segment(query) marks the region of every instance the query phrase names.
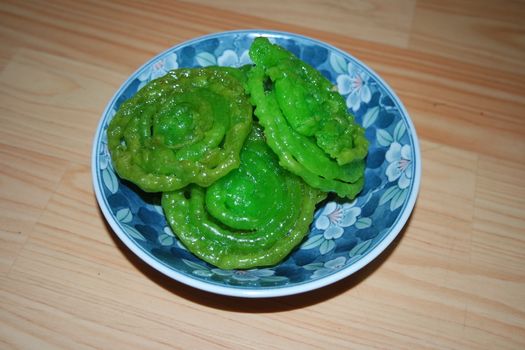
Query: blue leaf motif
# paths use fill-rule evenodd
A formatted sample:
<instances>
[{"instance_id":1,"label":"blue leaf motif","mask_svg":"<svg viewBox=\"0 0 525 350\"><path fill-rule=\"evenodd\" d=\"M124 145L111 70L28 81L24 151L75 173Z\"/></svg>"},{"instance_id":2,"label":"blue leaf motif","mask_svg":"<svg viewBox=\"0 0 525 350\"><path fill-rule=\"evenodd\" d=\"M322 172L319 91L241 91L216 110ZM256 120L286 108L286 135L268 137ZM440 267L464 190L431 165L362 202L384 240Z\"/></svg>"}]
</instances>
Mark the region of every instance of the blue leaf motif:
<instances>
[{"instance_id":1,"label":"blue leaf motif","mask_svg":"<svg viewBox=\"0 0 525 350\"><path fill-rule=\"evenodd\" d=\"M171 226L165 226L163 230L165 234L170 236L174 237L174 234L171 228L169 227Z\"/></svg>"},{"instance_id":2,"label":"blue leaf motif","mask_svg":"<svg viewBox=\"0 0 525 350\"><path fill-rule=\"evenodd\" d=\"M400 190L399 187L395 186L391 186L393 187L388 188L382 195L379 201L379 205L382 205L390 201L393 197L397 195Z\"/></svg>"},{"instance_id":3,"label":"blue leaf motif","mask_svg":"<svg viewBox=\"0 0 525 350\"><path fill-rule=\"evenodd\" d=\"M379 107L376 106L367 110L367 111L363 117L363 127L366 128L367 128L373 124L376 120L378 116L380 111Z\"/></svg>"},{"instance_id":4,"label":"blue leaf motif","mask_svg":"<svg viewBox=\"0 0 525 350\"><path fill-rule=\"evenodd\" d=\"M200 66L205 67L218 64L215 56L207 52L202 52L198 54L197 54L196 58L197 62Z\"/></svg>"},{"instance_id":5,"label":"blue leaf motif","mask_svg":"<svg viewBox=\"0 0 525 350\"><path fill-rule=\"evenodd\" d=\"M371 239L359 243L349 252L349 256L352 257L361 255L366 252L366 251L370 246L372 242L372 240Z\"/></svg>"},{"instance_id":6,"label":"blue leaf motif","mask_svg":"<svg viewBox=\"0 0 525 350\"><path fill-rule=\"evenodd\" d=\"M118 210L116 214L115 215L117 220L123 223L128 223L132 221L133 217L133 216L129 208L124 208L119 210Z\"/></svg>"},{"instance_id":7,"label":"blue leaf motif","mask_svg":"<svg viewBox=\"0 0 525 350\"><path fill-rule=\"evenodd\" d=\"M174 243L174 239L173 236L167 234L163 234L158 237L158 239L159 243L163 246L169 246L173 244Z\"/></svg>"},{"instance_id":8,"label":"blue leaf motif","mask_svg":"<svg viewBox=\"0 0 525 350\"><path fill-rule=\"evenodd\" d=\"M388 147L394 140L392 136L386 130L382 129L378 129L376 133L376 137L377 141L380 145L384 147Z\"/></svg>"},{"instance_id":9,"label":"blue leaf motif","mask_svg":"<svg viewBox=\"0 0 525 350\"><path fill-rule=\"evenodd\" d=\"M105 146L104 149L100 152L102 152L99 159L99 169L103 170L110 166L111 162L109 158L109 156L107 156L107 150Z\"/></svg>"},{"instance_id":10,"label":"blue leaf motif","mask_svg":"<svg viewBox=\"0 0 525 350\"><path fill-rule=\"evenodd\" d=\"M322 244L324 240L324 236L322 234L318 234L311 237L305 242L302 244L300 249L312 249Z\"/></svg>"},{"instance_id":11,"label":"blue leaf motif","mask_svg":"<svg viewBox=\"0 0 525 350\"><path fill-rule=\"evenodd\" d=\"M331 53L329 58L330 64L334 71L339 74L342 74L347 72L347 64L343 57L339 55Z\"/></svg>"},{"instance_id":12,"label":"blue leaf motif","mask_svg":"<svg viewBox=\"0 0 525 350\"><path fill-rule=\"evenodd\" d=\"M128 235L135 239L141 240L142 241L146 241L146 239L138 230L133 227L129 225L124 225L124 228Z\"/></svg>"},{"instance_id":13,"label":"blue leaf motif","mask_svg":"<svg viewBox=\"0 0 525 350\"><path fill-rule=\"evenodd\" d=\"M115 194L118 190L118 181L114 173L107 168L103 170L102 171L102 179L105 186L112 194Z\"/></svg>"},{"instance_id":14,"label":"blue leaf motif","mask_svg":"<svg viewBox=\"0 0 525 350\"><path fill-rule=\"evenodd\" d=\"M175 241L175 242L178 248L183 250L187 250L187 248L178 240Z\"/></svg>"},{"instance_id":15,"label":"blue leaf motif","mask_svg":"<svg viewBox=\"0 0 525 350\"><path fill-rule=\"evenodd\" d=\"M401 119L397 124L394 130L393 137L395 141L399 142L405 133L406 131L406 127L403 121Z\"/></svg>"},{"instance_id":16,"label":"blue leaf motif","mask_svg":"<svg viewBox=\"0 0 525 350\"><path fill-rule=\"evenodd\" d=\"M359 260L361 257L360 255L356 255L352 257L351 256L347 263L348 266Z\"/></svg>"},{"instance_id":17,"label":"blue leaf motif","mask_svg":"<svg viewBox=\"0 0 525 350\"><path fill-rule=\"evenodd\" d=\"M402 190L400 189L392 199L390 203L390 207L391 211L393 211L401 206L404 202L408 195L408 188Z\"/></svg>"},{"instance_id":18,"label":"blue leaf motif","mask_svg":"<svg viewBox=\"0 0 525 350\"><path fill-rule=\"evenodd\" d=\"M211 270L215 275L222 276L231 276L233 274L233 270L224 270L216 268L215 268Z\"/></svg>"},{"instance_id":19,"label":"blue leaf motif","mask_svg":"<svg viewBox=\"0 0 525 350\"><path fill-rule=\"evenodd\" d=\"M199 264L189 260L182 258L184 259L181 259L186 265L194 269L199 270L203 270L205 267Z\"/></svg>"},{"instance_id":20,"label":"blue leaf motif","mask_svg":"<svg viewBox=\"0 0 525 350\"><path fill-rule=\"evenodd\" d=\"M158 205L153 205L154 210L158 213L162 215L164 215L164 210L163 212L162 206Z\"/></svg>"},{"instance_id":21,"label":"blue leaf motif","mask_svg":"<svg viewBox=\"0 0 525 350\"><path fill-rule=\"evenodd\" d=\"M192 274L202 277L210 277L214 274L212 272L208 270L198 269L191 272L194 273Z\"/></svg>"},{"instance_id":22,"label":"blue leaf motif","mask_svg":"<svg viewBox=\"0 0 525 350\"><path fill-rule=\"evenodd\" d=\"M313 271L321 268L325 265L321 262L314 262L316 263L311 263L303 266L304 269L306 270Z\"/></svg>"},{"instance_id":23,"label":"blue leaf motif","mask_svg":"<svg viewBox=\"0 0 525 350\"><path fill-rule=\"evenodd\" d=\"M336 245L334 241L332 240L324 240L321 244L319 250L322 255L324 255L331 251L331 250L335 248Z\"/></svg>"},{"instance_id":24,"label":"blue leaf motif","mask_svg":"<svg viewBox=\"0 0 525 350\"><path fill-rule=\"evenodd\" d=\"M370 227L372 223L372 219L371 219L367 217L363 217L361 218L360 218L356 221L355 226L358 229L364 229Z\"/></svg>"}]
</instances>

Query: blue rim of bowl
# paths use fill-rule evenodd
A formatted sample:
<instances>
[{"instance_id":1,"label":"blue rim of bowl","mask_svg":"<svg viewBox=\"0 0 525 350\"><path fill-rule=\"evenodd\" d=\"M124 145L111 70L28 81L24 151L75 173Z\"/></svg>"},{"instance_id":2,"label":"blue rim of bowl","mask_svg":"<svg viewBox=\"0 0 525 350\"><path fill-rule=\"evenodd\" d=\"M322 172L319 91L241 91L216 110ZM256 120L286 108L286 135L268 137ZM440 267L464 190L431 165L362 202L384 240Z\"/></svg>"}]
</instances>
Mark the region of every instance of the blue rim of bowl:
<instances>
[{"instance_id":1,"label":"blue rim of bowl","mask_svg":"<svg viewBox=\"0 0 525 350\"><path fill-rule=\"evenodd\" d=\"M413 210L419 191L421 176L421 157L419 143L415 127L405 107L393 89L373 70L358 59L348 53L322 41L302 35L288 32L259 29L247 29L221 32L200 36L171 47L153 57L141 66L125 80L107 104L97 127L93 140L91 163L93 186L98 204L103 214L113 231L126 246L145 263L167 276L179 282L198 289L217 294L236 297L257 298L277 297L298 294L318 289L327 286L343 279L360 270L381 254L393 241L403 229ZM409 196L402 209L400 215L388 233L365 255L347 267L316 280L298 283L291 286L270 287L262 289L252 289L248 287L234 286L226 286L207 281L198 280L189 276L174 270L148 253L133 242L131 238L124 232L109 209L106 199L100 189L100 176L98 170L99 142L110 111L116 101L121 94L144 68L176 49L185 46L204 40L226 36L238 34L260 36L279 36L285 38L297 38L313 42L331 51L336 52L348 58L368 72L391 96L408 126L416 161L414 176L411 186Z\"/></svg>"}]
</instances>

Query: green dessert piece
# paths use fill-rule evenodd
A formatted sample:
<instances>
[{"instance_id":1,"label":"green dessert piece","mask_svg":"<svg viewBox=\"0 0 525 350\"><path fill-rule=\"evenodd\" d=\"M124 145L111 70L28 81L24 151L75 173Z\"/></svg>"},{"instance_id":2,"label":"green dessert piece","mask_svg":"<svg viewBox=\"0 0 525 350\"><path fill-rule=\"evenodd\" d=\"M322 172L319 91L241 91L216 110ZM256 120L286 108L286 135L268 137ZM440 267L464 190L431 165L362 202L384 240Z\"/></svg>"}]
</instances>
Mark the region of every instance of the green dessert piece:
<instances>
[{"instance_id":1,"label":"green dessert piece","mask_svg":"<svg viewBox=\"0 0 525 350\"><path fill-rule=\"evenodd\" d=\"M250 49L250 56L255 64L238 68L223 67L189 68L176 69L151 82L122 104L107 128L108 144L115 170L121 178L131 181L147 192L162 192L162 206L169 225L188 250L206 262L223 269L246 269L277 264L287 257L308 233L317 204L334 191L338 196L352 199L362 190L368 144L363 129L348 112L344 99L322 74L280 46L271 44L267 38L256 38Z\"/></svg>"},{"instance_id":2,"label":"green dessert piece","mask_svg":"<svg viewBox=\"0 0 525 350\"><path fill-rule=\"evenodd\" d=\"M218 179L239 166L239 154L245 140L251 129L252 119L252 107L245 93L244 85L246 76L243 70L224 67L178 69L171 71L164 76L150 82L132 97L123 103L111 121L107 131L109 148L114 166L119 176L134 183L146 192L174 191L192 183L202 186L208 186Z\"/></svg>"},{"instance_id":3,"label":"green dessert piece","mask_svg":"<svg viewBox=\"0 0 525 350\"><path fill-rule=\"evenodd\" d=\"M316 204L327 195L305 184L302 180L279 166L277 157L267 145L259 128L255 127L242 150L240 167L232 171L207 188L194 185L178 191L163 193L162 206L171 228L187 248L200 258L223 269L243 269L277 264L291 252L303 239L309 230Z\"/></svg>"},{"instance_id":4,"label":"green dessert piece","mask_svg":"<svg viewBox=\"0 0 525 350\"><path fill-rule=\"evenodd\" d=\"M332 84L317 71L280 46L271 44L268 39L260 37L255 39L250 49L250 55L256 66L249 72L248 87L252 102L255 106L255 113L264 129L268 144L278 156L282 166L305 180L309 185L327 192L336 192L340 197L354 198L361 190L364 184L365 159L368 149L368 142L364 135L364 129L354 121L353 116L348 113L344 99L333 88Z\"/></svg>"}]
</instances>

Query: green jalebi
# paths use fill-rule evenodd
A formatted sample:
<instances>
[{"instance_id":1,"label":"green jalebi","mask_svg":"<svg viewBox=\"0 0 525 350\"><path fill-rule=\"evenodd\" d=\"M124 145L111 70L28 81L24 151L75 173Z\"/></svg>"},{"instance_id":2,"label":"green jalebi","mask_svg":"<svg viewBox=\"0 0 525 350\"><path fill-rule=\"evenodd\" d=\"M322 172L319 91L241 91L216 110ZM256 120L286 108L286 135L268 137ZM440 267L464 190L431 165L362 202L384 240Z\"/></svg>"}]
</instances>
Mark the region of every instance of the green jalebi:
<instances>
[{"instance_id":1,"label":"green jalebi","mask_svg":"<svg viewBox=\"0 0 525 350\"><path fill-rule=\"evenodd\" d=\"M361 128L347 111L344 99L333 88L332 84L317 71L281 47L272 44L265 38L256 38L249 50L255 65L238 68L217 67L176 69L151 82L122 104L107 128L108 144L114 166L119 176L134 183L146 192L162 192L162 206L171 228L185 246L198 257L218 267L226 269L243 269L277 264L297 246L308 232L316 205L331 191L342 197L353 198L362 190L368 143ZM260 123L253 123L253 112Z\"/></svg>"},{"instance_id":2,"label":"green jalebi","mask_svg":"<svg viewBox=\"0 0 525 350\"><path fill-rule=\"evenodd\" d=\"M293 173L302 177L309 185L328 192L335 192L342 197L354 198L364 185L364 159L367 155L368 143L364 135L364 129L355 122L353 116L348 113L344 99L333 88L332 84L317 71L280 46L271 44L267 38L255 38L250 50L250 56L256 65L249 73L248 88L252 101L256 108L255 113L264 127L268 144L279 157L281 165Z\"/></svg>"},{"instance_id":3,"label":"green jalebi","mask_svg":"<svg viewBox=\"0 0 525 350\"><path fill-rule=\"evenodd\" d=\"M108 127L108 144L115 168L120 177L131 181L147 192L171 191L182 188L191 183L208 186L218 179L239 166L239 154L245 140L251 129L252 117L252 107L244 91L245 73L240 69L221 67L207 67L209 68L177 69L149 83L121 106Z\"/></svg>"},{"instance_id":4,"label":"green jalebi","mask_svg":"<svg viewBox=\"0 0 525 350\"><path fill-rule=\"evenodd\" d=\"M261 132L255 128L246 143L241 153L241 165L206 189L195 185L178 191L165 193L162 198L162 205L167 218L173 230L190 251L202 259L223 269L244 268L273 265L279 262L290 253L292 249L300 243L308 231L316 204L327 195L307 185L299 178L279 166L277 158L267 145Z\"/></svg>"}]
</instances>

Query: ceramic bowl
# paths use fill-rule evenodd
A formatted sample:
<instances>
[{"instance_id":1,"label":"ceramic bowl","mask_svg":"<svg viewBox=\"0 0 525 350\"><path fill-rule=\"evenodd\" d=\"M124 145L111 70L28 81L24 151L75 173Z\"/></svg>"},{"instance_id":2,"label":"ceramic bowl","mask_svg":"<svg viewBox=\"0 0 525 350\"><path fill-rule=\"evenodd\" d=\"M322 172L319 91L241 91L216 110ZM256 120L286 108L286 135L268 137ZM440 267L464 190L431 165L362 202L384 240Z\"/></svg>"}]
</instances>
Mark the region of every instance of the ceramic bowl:
<instances>
[{"instance_id":1,"label":"ceramic bowl","mask_svg":"<svg viewBox=\"0 0 525 350\"><path fill-rule=\"evenodd\" d=\"M296 34L262 30L244 30L218 33L197 38L177 45L152 58L127 79L109 102L102 116L94 139L92 159L92 176L97 200L106 219L115 233L124 244L147 264L177 281L209 292L242 297L271 297L295 294L325 287L354 273L372 261L393 241L407 221L415 204L421 176L421 161L418 141L414 127L404 106L391 88L372 70L351 55L323 42ZM274 42L286 48L321 72L336 86L359 123L365 127L370 146L366 167L364 189L354 201L326 201L317 209L307 237L286 259L276 266L247 270L224 270L216 268L192 255L178 240L167 224L157 194L147 194L118 178L112 166L107 146L106 127L121 103L133 95L148 82L175 68L216 65L225 66L239 66L250 62L248 50L253 38L264 35Z\"/></svg>"}]
</instances>

